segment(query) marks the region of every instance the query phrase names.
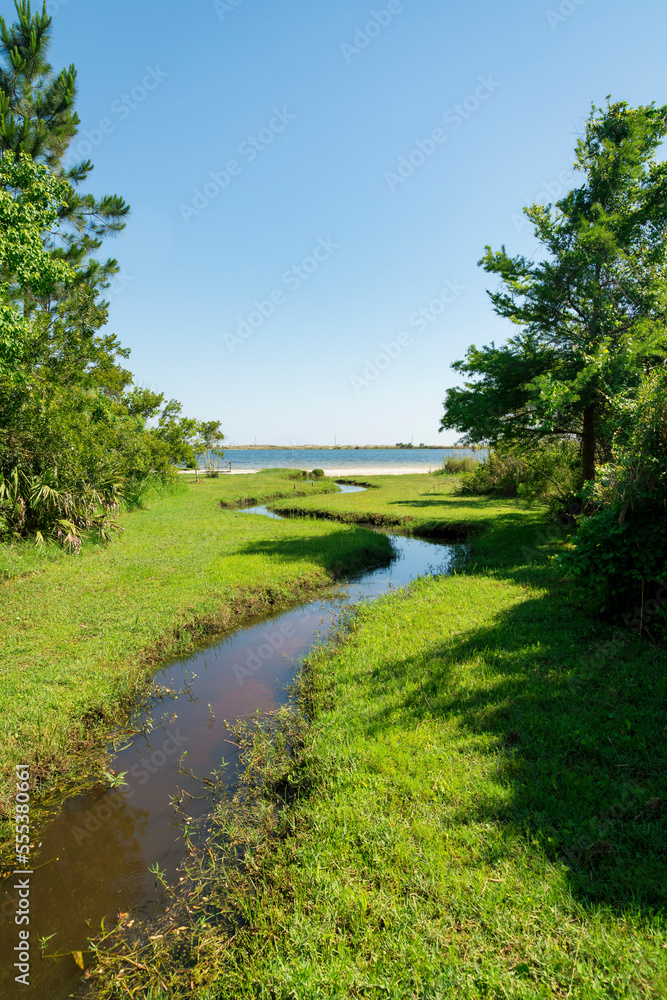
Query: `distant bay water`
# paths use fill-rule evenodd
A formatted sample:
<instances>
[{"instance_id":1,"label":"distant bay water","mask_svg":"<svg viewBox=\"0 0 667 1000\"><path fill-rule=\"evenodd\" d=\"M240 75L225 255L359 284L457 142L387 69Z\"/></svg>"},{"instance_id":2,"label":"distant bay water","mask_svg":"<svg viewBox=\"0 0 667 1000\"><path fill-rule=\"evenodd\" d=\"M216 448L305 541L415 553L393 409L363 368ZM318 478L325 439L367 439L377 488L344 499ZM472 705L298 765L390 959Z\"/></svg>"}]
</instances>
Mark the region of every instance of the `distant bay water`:
<instances>
[{"instance_id":1,"label":"distant bay water","mask_svg":"<svg viewBox=\"0 0 667 1000\"><path fill-rule=\"evenodd\" d=\"M441 468L443 460L449 457L471 456L476 454L480 457L485 457L485 452L462 448L434 449L310 449L234 449L230 448L224 451L224 464L231 462L231 472L239 474L255 472L269 468L291 468L309 471L318 468L323 470L327 475L334 476L428 473Z\"/></svg>"}]
</instances>

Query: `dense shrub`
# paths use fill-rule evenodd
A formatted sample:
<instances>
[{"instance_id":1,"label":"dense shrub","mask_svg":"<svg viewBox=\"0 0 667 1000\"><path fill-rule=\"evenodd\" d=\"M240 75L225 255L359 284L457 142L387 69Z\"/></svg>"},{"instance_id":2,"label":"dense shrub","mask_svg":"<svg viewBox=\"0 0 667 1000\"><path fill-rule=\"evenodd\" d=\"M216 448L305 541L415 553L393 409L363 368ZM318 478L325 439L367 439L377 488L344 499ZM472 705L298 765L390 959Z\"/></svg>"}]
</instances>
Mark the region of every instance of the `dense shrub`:
<instances>
[{"instance_id":1,"label":"dense shrub","mask_svg":"<svg viewBox=\"0 0 667 1000\"><path fill-rule=\"evenodd\" d=\"M117 526L114 517L126 494L141 494L143 480L167 482L174 477L174 463L185 463L193 449L190 441L200 424L171 415L152 429L147 422L161 411L163 396L131 386L130 375L114 363L115 345L103 345L100 338L89 343L89 353L99 350L102 372L95 376L69 371L61 355L59 377L46 378L43 370L48 364L48 355L36 365L30 357L13 369L22 377L18 386L0 373L0 541L20 537L51 538L62 541L70 551L78 551L80 535L91 529L107 539ZM174 405L172 400L162 411Z\"/></svg>"},{"instance_id":2,"label":"dense shrub","mask_svg":"<svg viewBox=\"0 0 667 1000\"><path fill-rule=\"evenodd\" d=\"M55 471L47 471L39 475L31 475L17 468L7 479L0 474L0 537L21 537L32 533L39 542L50 538L60 542L70 551L79 552L82 532L94 532L106 541L117 526L111 516L119 510L124 500L122 479L113 477L94 486L82 481L63 481Z\"/></svg>"},{"instance_id":3,"label":"dense shrub","mask_svg":"<svg viewBox=\"0 0 667 1000\"><path fill-rule=\"evenodd\" d=\"M626 624L655 638L667 638L667 372L660 368L644 378L634 400L624 399L616 403L617 427L614 439L615 461L599 468L595 482L587 486L584 495L587 513L580 519L573 552L562 557L561 561L571 575L599 592L606 611Z\"/></svg>"},{"instance_id":4,"label":"dense shrub","mask_svg":"<svg viewBox=\"0 0 667 1000\"><path fill-rule=\"evenodd\" d=\"M502 446L490 453L486 462L477 462L472 470L463 474L457 492L461 495L492 495L506 497L520 497L531 502L545 503L555 511L567 507L581 486L579 447L574 442L563 441L539 446Z\"/></svg>"},{"instance_id":5,"label":"dense shrub","mask_svg":"<svg viewBox=\"0 0 667 1000\"><path fill-rule=\"evenodd\" d=\"M38 475L16 468L7 477L0 472L0 542L33 536L38 543L53 540L59 542L70 552L79 553L84 535L90 533L106 541L119 527L114 517L121 511L140 508L163 495L183 491L185 487L173 470L126 478L118 470L93 484L75 476L62 475L56 470L48 470Z\"/></svg>"},{"instance_id":6,"label":"dense shrub","mask_svg":"<svg viewBox=\"0 0 667 1000\"><path fill-rule=\"evenodd\" d=\"M467 473L474 472L478 464L478 460L471 456L463 456L459 457L451 457L443 460L442 469L442 474L459 475L463 473Z\"/></svg>"}]
</instances>

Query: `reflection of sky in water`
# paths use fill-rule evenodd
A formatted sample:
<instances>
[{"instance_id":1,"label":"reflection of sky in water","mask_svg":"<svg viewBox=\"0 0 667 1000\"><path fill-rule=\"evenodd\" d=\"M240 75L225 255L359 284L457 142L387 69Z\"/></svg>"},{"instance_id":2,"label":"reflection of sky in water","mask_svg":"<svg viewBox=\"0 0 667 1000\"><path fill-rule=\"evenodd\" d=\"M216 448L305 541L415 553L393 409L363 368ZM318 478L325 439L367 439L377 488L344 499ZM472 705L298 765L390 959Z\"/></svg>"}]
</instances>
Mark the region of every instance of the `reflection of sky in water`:
<instances>
[{"instance_id":1,"label":"reflection of sky in water","mask_svg":"<svg viewBox=\"0 0 667 1000\"><path fill-rule=\"evenodd\" d=\"M31 859L36 871L31 880L31 939L33 946L30 989L21 994L64 1000L80 979L72 957L56 961L39 961L37 938L55 933L45 952L85 950L86 938L98 931L102 918L113 921L117 914L137 907L146 913L156 903L155 876L147 870L156 863L172 878L183 857L183 843L169 799L179 788L201 797L202 786L178 771L181 754L187 751L184 767L205 778L227 755L229 781L233 780L236 755L223 722L273 708L282 700L295 666L316 640L326 637L342 604L375 597L406 584L421 574L446 571L453 547L392 534L397 557L389 566L358 575L333 597L314 600L294 610L237 630L233 635L183 661L173 662L160 671L155 682L181 693L155 703L149 715L169 718L147 736L139 735L115 756L114 771L128 771L123 789L98 790L66 800L61 812L41 830L41 848ZM18 939L13 917L16 904L11 879L5 883L0 898L0 996L13 996L13 948ZM209 809L208 795L188 802L187 812L195 818Z\"/></svg>"},{"instance_id":2,"label":"reflection of sky in water","mask_svg":"<svg viewBox=\"0 0 667 1000\"><path fill-rule=\"evenodd\" d=\"M245 508L242 512L249 514L255 514L268 517L274 519L281 519L280 516L272 512L265 506L254 506L256 507Z\"/></svg>"}]
</instances>

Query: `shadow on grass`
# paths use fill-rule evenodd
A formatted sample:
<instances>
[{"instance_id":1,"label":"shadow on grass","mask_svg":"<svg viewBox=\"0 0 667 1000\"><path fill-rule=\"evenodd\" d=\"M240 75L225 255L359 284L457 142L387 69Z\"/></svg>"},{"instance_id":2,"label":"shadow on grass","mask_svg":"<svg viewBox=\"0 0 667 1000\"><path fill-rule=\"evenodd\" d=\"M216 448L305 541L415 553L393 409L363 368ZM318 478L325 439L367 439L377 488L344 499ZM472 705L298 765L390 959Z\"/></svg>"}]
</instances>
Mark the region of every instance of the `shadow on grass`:
<instances>
[{"instance_id":1,"label":"shadow on grass","mask_svg":"<svg viewBox=\"0 0 667 1000\"><path fill-rule=\"evenodd\" d=\"M667 901L667 649L650 645L633 634L601 625L552 592L529 600L496 617L492 625L472 629L463 636L434 645L417 658L386 663L375 677L376 684L400 686L400 677L414 681L401 706L408 725L430 716L455 717L468 732L492 737L490 750L496 762L495 781L511 794L488 798L456 815L456 822L497 822L537 839L549 857L564 863L573 894L586 904L606 904L620 910L658 911ZM541 573L540 567L520 566L520 535L508 524L495 573L521 581ZM369 718L369 739L391 729L391 720L381 712ZM467 664L460 684L456 675L460 662Z\"/></svg>"},{"instance_id":2,"label":"shadow on grass","mask_svg":"<svg viewBox=\"0 0 667 1000\"><path fill-rule=\"evenodd\" d=\"M388 660L372 677L378 686L407 684L400 711L408 727L430 717L454 717L470 734L490 736L496 782L509 790L509 796L489 796L455 815L457 823L495 822L538 840L550 858L563 861L573 894L585 905L605 904L622 911L656 911L667 903L667 651L592 619L558 595L562 587L539 547L548 528L537 512L532 523L512 511L494 517L493 528L475 541L472 562L479 559L485 575L545 587L544 596L528 599L486 625L470 629L465 635L434 644L412 659ZM307 558L333 573L348 572L355 567L390 562L372 540L385 538L360 529L322 537L274 539L253 542L245 552L268 554L281 561ZM382 710L365 716L369 741L393 730L392 719ZM454 676L461 663L467 664L460 685Z\"/></svg>"},{"instance_id":3,"label":"shadow on grass","mask_svg":"<svg viewBox=\"0 0 667 1000\"><path fill-rule=\"evenodd\" d=\"M419 500L415 499L405 500L388 500L387 504L392 506L423 507L440 507L444 516L449 508L477 510L481 509L488 510L495 515L505 505L509 503L516 504L516 500L499 500L495 498L488 498L478 497L467 499L450 495L436 496L421 495L429 499ZM521 512L509 512L504 516L511 517L515 520L525 520L525 515Z\"/></svg>"},{"instance_id":4,"label":"shadow on grass","mask_svg":"<svg viewBox=\"0 0 667 1000\"><path fill-rule=\"evenodd\" d=\"M494 735L498 781L511 789L511 804L481 803L475 811L457 817L459 821L502 822L539 838L549 856L566 862L573 891L583 901L642 909L663 907L667 899L667 767L666 736L667 677L665 652L621 636L599 652L584 628L573 627L571 611L544 598L527 602L511 613L499 617L492 627L470 632L463 641L429 649L425 660L388 663L375 679L379 685L422 672L425 696L421 690L404 700L403 711L418 723L432 712L435 717L455 715L471 732ZM476 690L468 683L450 690L451 663L474 660L483 663L487 682ZM371 720L369 737L391 727L390 719L377 715Z\"/></svg>"},{"instance_id":5,"label":"shadow on grass","mask_svg":"<svg viewBox=\"0 0 667 1000\"><path fill-rule=\"evenodd\" d=\"M339 578L348 574L389 565L396 555L388 536L361 528L350 528L324 535L284 537L253 541L240 550L241 554L270 556L273 561L282 562L304 561L320 566L334 577Z\"/></svg>"}]
</instances>

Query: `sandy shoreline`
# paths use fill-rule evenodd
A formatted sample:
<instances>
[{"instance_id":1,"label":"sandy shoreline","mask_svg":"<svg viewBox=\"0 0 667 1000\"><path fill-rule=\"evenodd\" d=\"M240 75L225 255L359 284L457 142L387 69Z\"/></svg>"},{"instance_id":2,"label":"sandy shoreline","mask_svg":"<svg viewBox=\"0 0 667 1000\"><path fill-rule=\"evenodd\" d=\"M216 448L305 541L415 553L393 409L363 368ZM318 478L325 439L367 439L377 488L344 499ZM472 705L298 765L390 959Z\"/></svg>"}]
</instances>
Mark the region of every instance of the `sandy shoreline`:
<instances>
[{"instance_id":1,"label":"sandy shoreline","mask_svg":"<svg viewBox=\"0 0 667 1000\"><path fill-rule=\"evenodd\" d=\"M323 470L326 476L332 478L352 478L361 476L388 475L428 474L437 471L441 466L426 467L422 466L381 466L355 466L324 468ZM264 471L260 468L245 468L235 469L230 471L221 472L222 475L233 475L252 474ZM181 474L193 474L195 470L179 470ZM199 470L201 475L205 474L203 470Z\"/></svg>"}]
</instances>

